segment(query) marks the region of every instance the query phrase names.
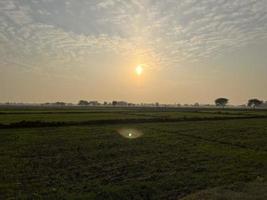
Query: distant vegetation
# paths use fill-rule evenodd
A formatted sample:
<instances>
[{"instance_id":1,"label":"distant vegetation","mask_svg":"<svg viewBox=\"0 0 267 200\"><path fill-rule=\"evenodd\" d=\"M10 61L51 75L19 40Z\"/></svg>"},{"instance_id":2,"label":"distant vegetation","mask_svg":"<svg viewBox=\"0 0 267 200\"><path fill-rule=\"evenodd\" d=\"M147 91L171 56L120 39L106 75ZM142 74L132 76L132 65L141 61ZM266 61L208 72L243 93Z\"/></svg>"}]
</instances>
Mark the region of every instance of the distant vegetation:
<instances>
[{"instance_id":1,"label":"distant vegetation","mask_svg":"<svg viewBox=\"0 0 267 200\"><path fill-rule=\"evenodd\" d=\"M262 101L258 99L250 99L248 102L248 107L254 107L252 108L258 107L263 104L263 101Z\"/></svg>"},{"instance_id":2,"label":"distant vegetation","mask_svg":"<svg viewBox=\"0 0 267 200\"><path fill-rule=\"evenodd\" d=\"M220 106L224 108L228 103L230 101L226 98L219 98L215 100L215 104L216 106Z\"/></svg>"},{"instance_id":3,"label":"distant vegetation","mask_svg":"<svg viewBox=\"0 0 267 200\"><path fill-rule=\"evenodd\" d=\"M103 102L96 101L80 100L77 104L61 102L50 103L38 104L34 104L14 103L10 103L10 102L2 104L0 102L0 106L7 105L7 106L11 105L22 106L36 105L49 106L55 106L59 107L68 106L93 106L114 107L196 107L194 108L203 107L219 107L223 108L227 107L248 108L267 108L267 101L260 100L256 98L249 99L247 103L242 105L233 105L229 104L229 99L224 97L220 97L220 98L215 99L214 104L201 104L197 102L193 104L182 104L178 103L170 104L162 104L158 102L152 103L132 103L125 101L120 101L114 100L110 102L105 101Z\"/></svg>"}]
</instances>

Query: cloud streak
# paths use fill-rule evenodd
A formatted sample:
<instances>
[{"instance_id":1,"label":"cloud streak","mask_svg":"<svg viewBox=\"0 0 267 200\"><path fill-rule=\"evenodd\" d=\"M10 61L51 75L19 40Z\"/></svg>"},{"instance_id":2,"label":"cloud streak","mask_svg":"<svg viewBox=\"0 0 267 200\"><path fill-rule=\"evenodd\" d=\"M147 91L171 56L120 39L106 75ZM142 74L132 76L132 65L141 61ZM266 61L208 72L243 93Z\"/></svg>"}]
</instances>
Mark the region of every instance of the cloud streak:
<instances>
[{"instance_id":1,"label":"cloud streak","mask_svg":"<svg viewBox=\"0 0 267 200\"><path fill-rule=\"evenodd\" d=\"M70 63L77 63L81 65L88 62L87 55L100 54L111 52L124 57L138 57L150 65L160 68L171 66L176 66L184 62L195 62L215 57L229 51L234 51L253 42L267 39L267 0L185 0L181 1L171 0L164 1L140 0L112 0L90 1L62 0L58 1L52 0L29 1L3 0L0 4L0 40L1 44L0 51L0 63L15 65L19 67L38 68L40 61L44 61L47 67L62 67Z\"/></svg>"}]
</instances>

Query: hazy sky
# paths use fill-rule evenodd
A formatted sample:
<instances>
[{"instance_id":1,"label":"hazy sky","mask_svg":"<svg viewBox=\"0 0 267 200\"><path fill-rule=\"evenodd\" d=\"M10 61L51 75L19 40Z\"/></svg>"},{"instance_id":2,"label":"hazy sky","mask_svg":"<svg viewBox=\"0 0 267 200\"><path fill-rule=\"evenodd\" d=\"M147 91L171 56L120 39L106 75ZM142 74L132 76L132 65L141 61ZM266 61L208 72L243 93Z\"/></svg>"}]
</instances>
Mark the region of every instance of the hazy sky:
<instances>
[{"instance_id":1,"label":"hazy sky","mask_svg":"<svg viewBox=\"0 0 267 200\"><path fill-rule=\"evenodd\" d=\"M244 103L251 97L256 97L267 100L267 0L0 0L0 102L12 101L21 102L36 102L57 101L76 102L80 99L106 101L117 100L125 100L133 102L191 103L212 103L216 97L228 97L234 105ZM135 68L138 64L143 64L144 72L140 77L136 75Z\"/></svg>"}]
</instances>

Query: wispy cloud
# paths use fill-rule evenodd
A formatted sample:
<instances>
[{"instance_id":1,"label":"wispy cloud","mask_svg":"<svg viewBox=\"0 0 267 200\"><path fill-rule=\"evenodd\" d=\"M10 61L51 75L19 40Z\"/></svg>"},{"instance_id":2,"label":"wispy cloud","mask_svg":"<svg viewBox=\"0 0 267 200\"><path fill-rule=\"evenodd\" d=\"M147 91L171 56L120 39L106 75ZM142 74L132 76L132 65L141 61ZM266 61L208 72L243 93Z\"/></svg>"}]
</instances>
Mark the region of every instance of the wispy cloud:
<instances>
[{"instance_id":1,"label":"wispy cloud","mask_svg":"<svg viewBox=\"0 0 267 200\"><path fill-rule=\"evenodd\" d=\"M60 1L52 0L33 0L29 1L3 0L0 3L0 40L1 44L0 51L0 62L8 64L18 64L18 66L38 67L40 61L45 60L47 66L55 66L59 67L74 62L86 64L88 55L98 53L109 52L128 57L138 56L154 66L172 66L185 61L192 62L220 55L227 51L235 51L241 47L262 39L267 39L267 0L185 0L181 1L171 0L164 1L140 0L103 0L99 1L95 0L89 1L83 0L79 1L73 0Z\"/></svg>"}]
</instances>

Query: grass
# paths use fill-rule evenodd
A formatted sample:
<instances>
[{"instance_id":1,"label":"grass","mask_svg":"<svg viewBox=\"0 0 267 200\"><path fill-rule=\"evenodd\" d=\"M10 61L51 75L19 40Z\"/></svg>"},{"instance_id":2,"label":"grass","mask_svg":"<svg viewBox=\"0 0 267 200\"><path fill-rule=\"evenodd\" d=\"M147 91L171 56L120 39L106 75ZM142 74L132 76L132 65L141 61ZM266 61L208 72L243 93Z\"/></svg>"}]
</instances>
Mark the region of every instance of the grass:
<instances>
[{"instance_id":1,"label":"grass","mask_svg":"<svg viewBox=\"0 0 267 200\"><path fill-rule=\"evenodd\" d=\"M146 120L150 121L154 119L158 122L161 118L163 121L173 121L176 119L178 121L190 119L201 119L224 118L230 118L267 117L267 111L250 111L230 110L208 109L192 109L156 108L135 108L137 109L131 108L93 108L95 107L82 109L80 107L76 108L65 109L61 108L50 108L26 109L23 107L19 109L0 109L0 125L9 125L16 124L22 122L27 122L60 123L68 124L69 123L73 123L77 125L81 124L81 122L98 121L106 121L110 120L112 121L117 120L118 124L120 120L129 120L129 122L139 121Z\"/></svg>"},{"instance_id":2,"label":"grass","mask_svg":"<svg viewBox=\"0 0 267 200\"><path fill-rule=\"evenodd\" d=\"M265 199L266 195L267 161L267 119L263 118L255 119L227 119L228 115L222 114L224 118L219 121L208 120L204 121L184 121L168 123L154 123L101 125L56 127L0 129L0 199L117 199L202 199L237 199L244 196L250 197L257 193L257 199ZM165 112L147 111L138 111L131 110L127 116L143 117L168 114L179 116L190 115L191 113L172 111ZM117 132L121 128L136 129L144 134L135 140L123 137ZM77 115L69 114L64 114L69 117ZM80 114L85 117L90 114ZM241 190L248 187L247 191Z\"/></svg>"}]
</instances>

